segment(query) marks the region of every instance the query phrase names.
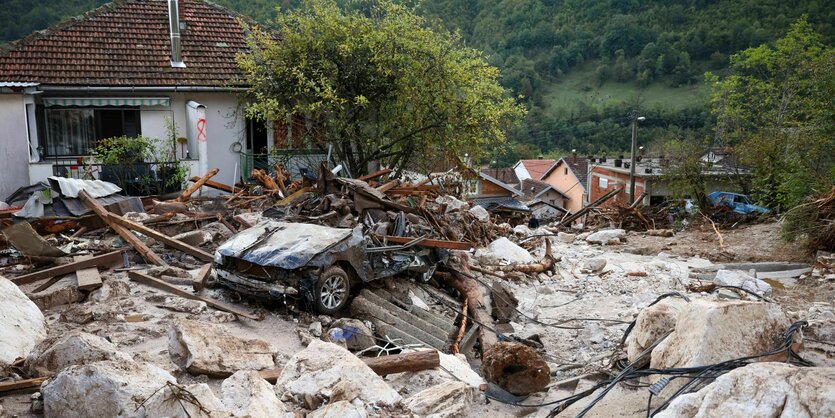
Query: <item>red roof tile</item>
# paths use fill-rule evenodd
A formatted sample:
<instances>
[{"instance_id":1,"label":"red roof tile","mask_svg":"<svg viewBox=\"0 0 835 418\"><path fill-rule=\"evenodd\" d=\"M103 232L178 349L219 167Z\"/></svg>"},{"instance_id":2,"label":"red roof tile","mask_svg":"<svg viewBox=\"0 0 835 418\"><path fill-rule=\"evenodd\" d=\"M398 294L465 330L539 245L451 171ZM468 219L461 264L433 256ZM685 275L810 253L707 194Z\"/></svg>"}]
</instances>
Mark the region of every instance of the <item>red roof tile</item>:
<instances>
[{"instance_id":1,"label":"red roof tile","mask_svg":"<svg viewBox=\"0 0 835 418\"><path fill-rule=\"evenodd\" d=\"M239 23L241 15L199 0L185 0L183 14L187 28L180 36L186 68L172 68L170 64L170 46L167 2L163 0L119 0L89 12L83 16L60 24L10 44L6 51L0 52L0 81L22 81L53 85L116 86L223 86L240 85L240 74L235 59L237 53L245 50L245 34Z\"/></svg>"},{"instance_id":2,"label":"red roof tile","mask_svg":"<svg viewBox=\"0 0 835 418\"><path fill-rule=\"evenodd\" d=\"M535 159L530 160L520 160L520 162L525 168L534 180L541 180L543 176L548 170L556 161L555 160Z\"/></svg>"}]
</instances>

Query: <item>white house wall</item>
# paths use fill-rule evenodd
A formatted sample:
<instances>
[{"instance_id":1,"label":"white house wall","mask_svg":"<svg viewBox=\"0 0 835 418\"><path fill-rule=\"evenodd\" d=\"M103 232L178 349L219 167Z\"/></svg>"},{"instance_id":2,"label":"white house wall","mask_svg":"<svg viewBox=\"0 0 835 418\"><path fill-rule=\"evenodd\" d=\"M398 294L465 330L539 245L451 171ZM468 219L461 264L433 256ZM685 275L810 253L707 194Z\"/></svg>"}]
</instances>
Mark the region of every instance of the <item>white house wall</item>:
<instances>
[{"instance_id":1,"label":"white house wall","mask_svg":"<svg viewBox=\"0 0 835 418\"><path fill-rule=\"evenodd\" d=\"M0 94L0 161L4 165L0 173L0 201L20 187L29 185L28 160L29 162L28 128L26 122L26 113L23 94Z\"/></svg>"}]
</instances>

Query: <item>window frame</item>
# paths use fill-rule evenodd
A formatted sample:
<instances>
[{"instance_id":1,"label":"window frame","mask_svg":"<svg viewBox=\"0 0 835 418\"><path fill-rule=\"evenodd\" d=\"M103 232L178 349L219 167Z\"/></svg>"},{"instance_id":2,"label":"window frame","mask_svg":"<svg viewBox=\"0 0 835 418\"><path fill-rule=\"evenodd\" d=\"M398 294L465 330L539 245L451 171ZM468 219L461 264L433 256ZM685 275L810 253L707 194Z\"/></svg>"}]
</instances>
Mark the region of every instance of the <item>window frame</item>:
<instances>
[{"instance_id":1,"label":"window frame","mask_svg":"<svg viewBox=\"0 0 835 418\"><path fill-rule=\"evenodd\" d=\"M105 111L120 111L122 133L125 129L125 111L131 111L136 112L135 122L136 126L136 136L142 135L141 110L140 106L50 106L36 105L36 119L39 141L39 147L42 147L43 151L40 156L44 159L57 159L82 157L91 155L91 150L95 148L97 141L105 138L100 136L101 125L99 119L101 118L98 112ZM52 147L52 141L50 137L49 111L65 111L69 110L88 110L92 111L92 116L93 142L86 144L86 153L78 154L63 154L53 153L56 147ZM41 108L39 112L37 107Z\"/></svg>"}]
</instances>

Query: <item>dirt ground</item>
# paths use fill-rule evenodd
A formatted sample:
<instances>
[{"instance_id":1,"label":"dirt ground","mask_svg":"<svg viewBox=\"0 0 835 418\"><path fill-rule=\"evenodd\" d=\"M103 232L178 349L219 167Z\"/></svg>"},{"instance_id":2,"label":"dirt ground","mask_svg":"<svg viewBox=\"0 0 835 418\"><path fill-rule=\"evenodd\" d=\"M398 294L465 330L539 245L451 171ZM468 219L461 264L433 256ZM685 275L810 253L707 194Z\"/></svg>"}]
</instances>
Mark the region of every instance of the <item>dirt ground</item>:
<instances>
[{"instance_id":1,"label":"dirt ground","mask_svg":"<svg viewBox=\"0 0 835 418\"><path fill-rule=\"evenodd\" d=\"M718 231L722 235L724 250L718 236L709 224L676 233L673 237L665 238L650 236L640 232L630 232L627 236L629 248L634 252L647 255L662 252L688 257L698 256L716 263L739 262L762 262L771 261L794 262L811 262L811 256L803 252L799 244L784 242L780 237L780 222L774 222L740 226L734 229Z\"/></svg>"}]
</instances>

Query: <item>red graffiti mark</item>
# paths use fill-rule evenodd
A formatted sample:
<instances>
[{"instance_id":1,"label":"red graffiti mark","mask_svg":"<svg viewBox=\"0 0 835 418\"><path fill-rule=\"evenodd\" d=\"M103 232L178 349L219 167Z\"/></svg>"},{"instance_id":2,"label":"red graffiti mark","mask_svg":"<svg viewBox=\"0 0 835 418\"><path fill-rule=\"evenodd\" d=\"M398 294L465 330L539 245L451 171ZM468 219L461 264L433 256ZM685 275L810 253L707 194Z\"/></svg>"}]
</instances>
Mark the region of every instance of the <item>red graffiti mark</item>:
<instances>
[{"instance_id":1,"label":"red graffiti mark","mask_svg":"<svg viewBox=\"0 0 835 418\"><path fill-rule=\"evenodd\" d=\"M207 138L205 130L206 120L205 118L200 118L197 122L198 138L197 136L198 141L205 142L207 141Z\"/></svg>"}]
</instances>

